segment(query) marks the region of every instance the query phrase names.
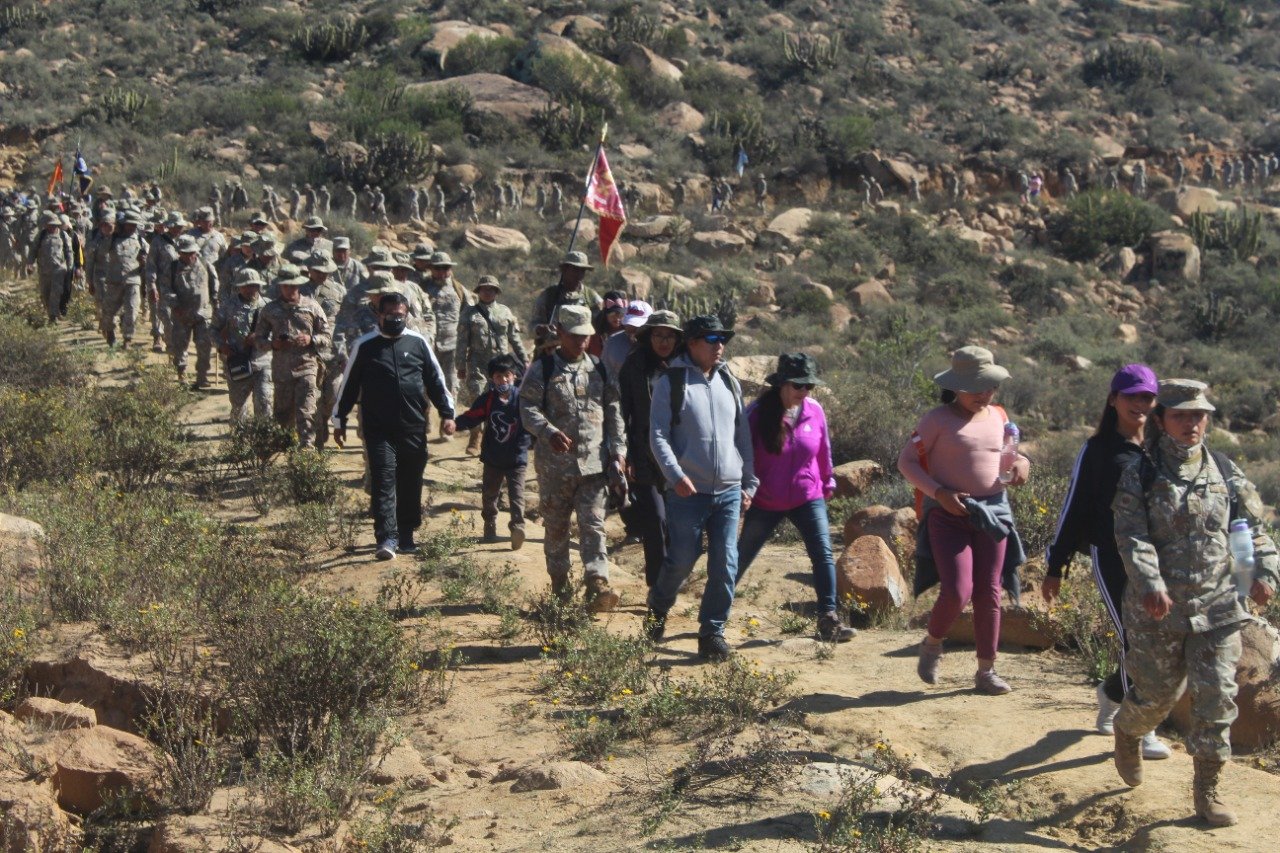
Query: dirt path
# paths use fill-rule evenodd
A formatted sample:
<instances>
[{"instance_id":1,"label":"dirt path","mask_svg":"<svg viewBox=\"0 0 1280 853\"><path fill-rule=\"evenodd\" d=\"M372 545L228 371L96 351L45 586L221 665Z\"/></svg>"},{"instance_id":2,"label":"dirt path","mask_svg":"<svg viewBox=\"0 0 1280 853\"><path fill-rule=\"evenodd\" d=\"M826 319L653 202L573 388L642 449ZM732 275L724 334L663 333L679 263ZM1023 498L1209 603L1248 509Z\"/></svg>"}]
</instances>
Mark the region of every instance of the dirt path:
<instances>
[{"instance_id":1,"label":"dirt path","mask_svg":"<svg viewBox=\"0 0 1280 853\"><path fill-rule=\"evenodd\" d=\"M1131 792L1120 783L1110 763L1110 740L1093 732L1094 694L1075 661L1061 654L1004 649L1000 668L1016 689L1005 697L984 698L972 693L972 649L953 648L943 660L943 684L927 690L914 675L915 632L869 629L822 661L809 641L787 638L778 628L779 604L811 600L807 566L800 545L768 547L749 576L753 589L736 604L728 639L759 665L796 672L795 697L782 710L794 712L793 748L815 761L848 761L877 739L960 782L991 784L996 812L974 839L930 842L929 850L1177 850L1183 853L1270 849L1280 778L1237 764L1227 769L1224 794L1243 819L1235 828L1207 831L1191 816L1191 762L1179 742L1169 761L1147 763L1147 783ZM499 620L470 606L441 606L442 620L466 658L448 703L399 720L409 742L437 772L431 789L410 796L405 806L458 817L451 848L463 851L693 849L800 851L813 841L811 814L831 801L796 787L749 803L682 808L654 836L641 835L648 791L686 753L687 745L619 749L616 758L600 765L609 782L568 790L511 793L511 783L491 781L503 769L564 759L564 747L557 733L559 713L536 688L544 665L539 648L526 638L505 646L490 637ZM427 529L440 529L457 509L478 527L479 464L462 453L464 441L433 442L427 474L432 510ZM396 565L372 562L371 530L364 529L355 554L332 554L318 581L369 599ZM530 594L547 584L541 557L542 529L533 523L526 548L513 554L504 543L477 546L468 553L476 562L516 574ZM643 613L644 588L638 546L616 554L615 584L624 595L623 607L606 622L612 632L637 633ZM693 673L696 626L684 609L697 599L686 593L673 612L667 641L654 661L682 673ZM217 388L187 409L187 420L201 440L218 440L225 432L226 388ZM88 332L63 332L70 344L98 349L97 372L103 381L115 381L126 363ZM348 485L358 489L361 461L358 447L335 453L334 465ZM210 510L246 521L253 517L243 504L219 503ZM743 626L753 614L761 623L749 638Z\"/></svg>"}]
</instances>

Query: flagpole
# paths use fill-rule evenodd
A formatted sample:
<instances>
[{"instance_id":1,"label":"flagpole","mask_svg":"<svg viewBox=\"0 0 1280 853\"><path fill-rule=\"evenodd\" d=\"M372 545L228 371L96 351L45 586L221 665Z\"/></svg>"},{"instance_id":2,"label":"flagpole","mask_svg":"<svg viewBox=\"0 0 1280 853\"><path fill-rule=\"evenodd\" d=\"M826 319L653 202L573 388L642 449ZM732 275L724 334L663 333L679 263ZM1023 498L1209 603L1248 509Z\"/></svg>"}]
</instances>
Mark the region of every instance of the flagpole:
<instances>
[{"instance_id":1,"label":"flagpole","mask_svg":"<svg viewBox=\"0 0 1280 853\"><path fill-rule=\"evenodd\" d=\"M608 127L607 121L602 128L600 138L593 159L591 170L586 183L586 187L590 186L598 167L602 150L607 135ZM576 240L584 213L588 190L584 187L580 206L568 246L566 254L573 251Z\"/></svg>"}]
</instances>

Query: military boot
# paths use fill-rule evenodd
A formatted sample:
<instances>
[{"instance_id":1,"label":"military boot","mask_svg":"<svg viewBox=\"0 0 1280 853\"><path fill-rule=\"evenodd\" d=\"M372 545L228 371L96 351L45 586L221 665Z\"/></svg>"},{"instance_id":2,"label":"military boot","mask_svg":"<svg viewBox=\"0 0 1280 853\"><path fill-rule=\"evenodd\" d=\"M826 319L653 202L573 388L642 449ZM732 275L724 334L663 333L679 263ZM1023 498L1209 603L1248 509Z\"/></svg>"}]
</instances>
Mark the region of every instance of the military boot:
<instances>
[{"instance_id":1,"label":"military boot","mask_svg":"<svg viewBox=\"0 0 1280 853\"><path fill-rule=\"evenodd\" d=\"M159 354L165 352L165 348L163 345L161 336L157 334L158 335L153 335L153 339L152 352Z\"/></svg>"},{"instance_id":2,"label":"military boot","mask_svg":"<svg viewBox=\"0 0 1280 853\"><path fill-rule=\"evenodd\" d=\"M600 613L612 611L620 601L620 596L610 588L607 578L592 575L586 579L586 597L587 609L592 613Z\"/></svg>"},{"instance_id":3,"label":"military boot","mask_svg":"<svg viewBox=\"0 0 1280 853\"><path fill-rule=\"evenodd\" d=\"M485 520L484 525L482 542L487 543L492 543L497 541L496 520Z\"/></svg>"},{"instance_id":4,"label":"military boot","mask_svg":"<svg viewBox=\"0 0 1280 853\"><path fill-rule=\"evenodd\" d=\"M568 576L553 576L551 580L551 587L553 595L562 603L567 603L572 600L574 594L574 590L572 582Z\"/></svg>"},{"instance_id":5,"label":"military boot","mask_svg":"<svg viewBox=\"0 0 1280 853\"><path fill-rule=\"evenodd\" d=\"M1218 786L1223 762L1211 759L1194 758L1194 781L1193 786L1196 814L1212 826L1231 826L1237 823L1237 816L1223 804L1219 798Z\"/></svg>"},{"instance_id":6,"label":"military boot","mask_svg":"<svg viewBox=\"0 0 1280 853\"><path fill-rule=\"evenodd\" d=\"M466 448L466 453L471 456L478 456L480 453L483 434L483 428L477 427L470 431L468 444Z\"/></svg>"},{"instance_id":7,"label":"military boot","mask_svg":"<svg viewBox=\"0 0 1280 853\"><path fill-rule=\"evenodd\" d=\"M1131 787L1135 787L1141 784L1143 780L1141 744L1141 738L1129 736L1116 727L1114 734L1115 741L1114 764L1122 780Z\"/></svg>"}]
</instances>

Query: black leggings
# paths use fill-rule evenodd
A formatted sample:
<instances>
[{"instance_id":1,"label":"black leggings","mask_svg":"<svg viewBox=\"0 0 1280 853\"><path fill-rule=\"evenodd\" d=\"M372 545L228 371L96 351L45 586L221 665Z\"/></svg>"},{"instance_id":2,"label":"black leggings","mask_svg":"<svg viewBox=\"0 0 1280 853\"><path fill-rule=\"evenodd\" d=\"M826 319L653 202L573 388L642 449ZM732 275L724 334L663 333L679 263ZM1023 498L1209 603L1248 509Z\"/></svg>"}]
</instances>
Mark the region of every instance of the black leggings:
<instances>
[{"instance_id":1,"label":"black leggings","mask_svg":"<svg viewBox=\"0 0 1280 853\"><path fill-rule=\"evenodd\" d=\"M1114 548L1102 550L1095 546L1091 550L1091 560L1094 578L1104 604L1115 626L1120 643L1120 663L1116 670L1103 681L1103 689L1108 698L1117 703L1121 702L1131 687L1124 665L1128 644L1122 616L1122 604L1127 578L1122 559Z\"/></svg>"}]
</instances>

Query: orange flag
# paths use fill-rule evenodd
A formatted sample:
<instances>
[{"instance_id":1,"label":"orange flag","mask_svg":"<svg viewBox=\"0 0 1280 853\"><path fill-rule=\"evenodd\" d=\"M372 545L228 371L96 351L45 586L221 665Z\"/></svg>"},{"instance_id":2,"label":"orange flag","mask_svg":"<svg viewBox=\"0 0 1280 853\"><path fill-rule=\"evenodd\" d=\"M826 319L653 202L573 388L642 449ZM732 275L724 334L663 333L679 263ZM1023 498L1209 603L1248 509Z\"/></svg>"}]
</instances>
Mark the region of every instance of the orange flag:
<instances>
[{"instance_id":1,"label":"orange flag","mask_svg":"<svg viewBox=\"0 0 1280 853\"><path fill-rule=\"evenodd\" d=\"M53 195L57 187L63 183L64 175L61 159L56 164L48 184L47 195Z\"/></svg>"},{"instance_id":2,"label":"orange flag","mask_svg":"<svg viewBox=\"0 0 1280 853\"><path fill-rule=\"evenodd\" d=\"M585 205L599 216L599 240L602 262L607 266L611 250L627 219L622 197L612 175L602 143L597 150L597 156L587 183Z\"/></svg>"}]
</instances>

